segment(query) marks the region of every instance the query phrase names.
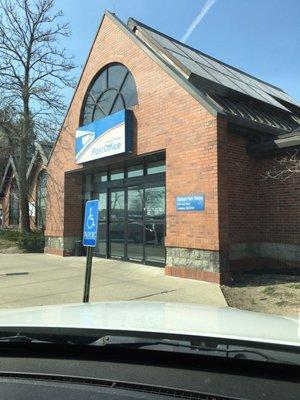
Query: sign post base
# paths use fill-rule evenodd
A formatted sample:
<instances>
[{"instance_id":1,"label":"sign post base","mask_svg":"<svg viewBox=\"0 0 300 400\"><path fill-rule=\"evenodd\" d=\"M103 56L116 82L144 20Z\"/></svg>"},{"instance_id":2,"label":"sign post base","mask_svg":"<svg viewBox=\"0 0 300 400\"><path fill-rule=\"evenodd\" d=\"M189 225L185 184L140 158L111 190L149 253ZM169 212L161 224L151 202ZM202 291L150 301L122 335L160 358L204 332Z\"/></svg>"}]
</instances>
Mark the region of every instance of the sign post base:
<instances>
[{"instance_id":1,"label":"sign post base","mask_svg":"<svg viewBox=\"0 0 300 400\"><path fill-rule=\"evenodd\" d=\"M93 252L93 248L91 247L87 247L86 267L85 279L84 290L83 302L85 303L89 302L90 284L91 280L92 262Z\"/></svg>"}]
</instances>

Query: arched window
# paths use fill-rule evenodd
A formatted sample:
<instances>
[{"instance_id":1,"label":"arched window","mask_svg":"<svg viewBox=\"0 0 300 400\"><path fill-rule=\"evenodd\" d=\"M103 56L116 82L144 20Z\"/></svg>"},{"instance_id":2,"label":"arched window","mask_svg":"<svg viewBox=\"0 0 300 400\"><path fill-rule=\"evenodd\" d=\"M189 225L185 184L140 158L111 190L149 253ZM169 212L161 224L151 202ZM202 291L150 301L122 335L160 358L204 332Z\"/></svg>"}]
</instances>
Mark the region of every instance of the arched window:
<instances>
[{"instance_id":1,"label":"arched window","mask_svg":"<svg viewBox=\"0 0 300 400\"><path fill-rule=\"evenodd\" d=\"M19 224L19 190L18 185L16 179L13 179L11 183L9 197L9 225L16 226Z\"/></svg>"},{"instance_id":2,"label":"arched window","mask_svg":"<svg viewBox=\"0 0 300 400\"><path fill-rule=\"evenodd\" d=\"M47 172L43 169L38 176L36 194L36 223L37 227L42 229L45 228L46 216L46 194L47 176Z\"/></svg>"},{"instance_id":3,"label":"arched window","mask_svg":"<svg viewBox=\"0 0 300 400\"><path fill-rule=\"evenodd\" d=\"M122 64L112 64L101 70L101 71L92 82L87 92L83 105L81 117L81 125L85 125L121 110L125 108L129 108L137 104L137 92L135 82L133 77L129 70Z\"/></svg>"}]
</instances>

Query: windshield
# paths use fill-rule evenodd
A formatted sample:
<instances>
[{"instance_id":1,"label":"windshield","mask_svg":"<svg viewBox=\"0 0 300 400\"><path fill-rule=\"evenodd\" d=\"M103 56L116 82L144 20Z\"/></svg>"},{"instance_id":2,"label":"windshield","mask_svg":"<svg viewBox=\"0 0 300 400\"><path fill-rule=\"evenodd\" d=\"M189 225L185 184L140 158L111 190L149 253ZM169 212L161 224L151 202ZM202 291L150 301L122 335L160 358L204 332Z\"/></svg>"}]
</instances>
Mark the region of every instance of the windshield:
<instances>
[{"instance_id":1,"label":"windshield","mask_svg":"<svg viewBox=\"0 0 300 400\"><path fill-rule=\"evenodd\" d=\"M199 1L189 5L181 1L132 1L128 2L68 0L9 0L0 3L0 344L52 342L53 329L68 329L62 335L64 343L75 344L84 331L85 345L128 346L136 348L152 347L156 350L241 358L273 362L298 363L300 344L300 159L299 2L290 0L288 6L271 1Z\"/></svg>"}]
</instances>

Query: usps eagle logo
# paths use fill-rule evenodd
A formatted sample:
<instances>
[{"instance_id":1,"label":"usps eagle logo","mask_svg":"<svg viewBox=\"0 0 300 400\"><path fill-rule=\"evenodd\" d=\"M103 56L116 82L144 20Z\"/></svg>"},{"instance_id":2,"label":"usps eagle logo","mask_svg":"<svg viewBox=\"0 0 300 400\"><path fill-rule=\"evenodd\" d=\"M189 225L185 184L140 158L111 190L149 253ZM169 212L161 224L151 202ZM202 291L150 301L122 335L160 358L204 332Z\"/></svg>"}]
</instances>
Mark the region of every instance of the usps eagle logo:
<instances>
[{"instance_id":1,"label":"usps eagle logo","mask_svg":"<svg viewBox=\"0 0 300 400\"><path fill-rule=\"evenodd\" d=\"M94 140L95 138L95 132L91 131L88 131L76 130L76 160L80 158L81 155Z\"/></svg>"}]
</instances>

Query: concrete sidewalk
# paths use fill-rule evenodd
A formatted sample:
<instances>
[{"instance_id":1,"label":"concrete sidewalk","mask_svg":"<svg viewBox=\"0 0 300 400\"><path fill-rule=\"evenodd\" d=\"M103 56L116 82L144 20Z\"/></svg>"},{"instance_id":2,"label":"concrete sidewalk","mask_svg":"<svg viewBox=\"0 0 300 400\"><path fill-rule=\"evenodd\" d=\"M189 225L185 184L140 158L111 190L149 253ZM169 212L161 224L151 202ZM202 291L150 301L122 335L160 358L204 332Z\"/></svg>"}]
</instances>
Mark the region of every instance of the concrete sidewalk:
<instances>
[{"instance_id":1,"label":"concrete sidewalk","mask_svg":"<svg viewBox=\"0 0 300 400\"><path fill-rule=\"evenodd\" d=\"M56 256L40 254L0 254L0 307L7 308L66 303L82 302L85 268L85 257L70 257L64 258ZM128 300L161 301L183 302L223 306L227 305L224 297L219 286L215 284L165 276L163 268L159 268L113 260L94 258L93 264L90 301L107 301Z\"/></svg>"}]
</instances>

